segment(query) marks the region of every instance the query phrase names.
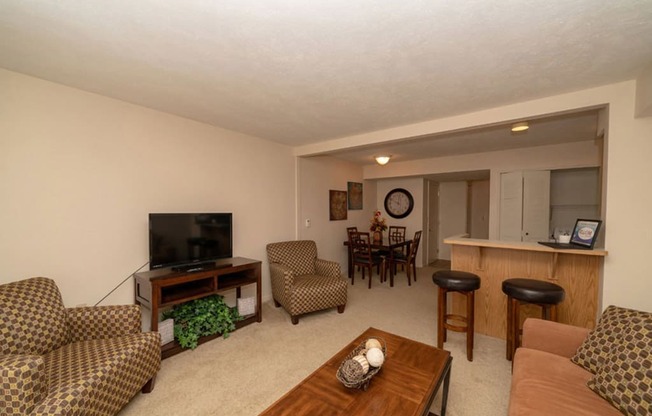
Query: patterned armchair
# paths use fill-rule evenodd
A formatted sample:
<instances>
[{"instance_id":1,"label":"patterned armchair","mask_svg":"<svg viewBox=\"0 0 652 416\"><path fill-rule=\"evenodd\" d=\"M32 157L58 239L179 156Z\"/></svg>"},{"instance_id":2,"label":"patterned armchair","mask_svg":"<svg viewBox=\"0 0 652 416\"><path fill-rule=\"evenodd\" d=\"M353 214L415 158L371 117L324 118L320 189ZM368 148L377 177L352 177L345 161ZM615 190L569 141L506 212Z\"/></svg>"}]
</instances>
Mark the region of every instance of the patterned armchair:
<instances>
[{"instance_id":1,"label":"patterned armchair","mask_svg":"<svg viewBox=\"0 0 652 416\"><path fill-rule=\"evenodd\" d=\"M160 364L160 336L157 332L142 333L140 309L135 305L65 308L59 290L52 279L38 277L0 285L0 413L4 415L115 415L138 391L151 392Z\"/></svg>"},{"instance_id":2,"label":"patterned armchair","mask_svg":"<svg viewBox=\"0 0 652 416\"><path fill-rule=\"evenodd\" d=\"M319 310L337 307L339 313L343 313L347 300L347 290L348 282L342 278L339 263L320 259L317 258L317 248L314 241L302 240L304 241L291 241L267 244L267 250L271 276L272 292L276 307L282 306L290 315L293 324L297 325L299 315Z\"/></svg>"}]
</instances>

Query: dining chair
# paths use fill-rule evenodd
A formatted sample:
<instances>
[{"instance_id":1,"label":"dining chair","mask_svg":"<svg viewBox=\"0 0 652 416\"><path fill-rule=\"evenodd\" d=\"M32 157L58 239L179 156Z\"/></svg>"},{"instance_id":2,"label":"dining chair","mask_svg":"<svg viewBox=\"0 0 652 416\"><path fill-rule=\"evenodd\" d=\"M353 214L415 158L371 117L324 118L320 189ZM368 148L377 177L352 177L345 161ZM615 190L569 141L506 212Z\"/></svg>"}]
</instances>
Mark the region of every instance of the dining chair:
<instances>
[{"instance_id":1,"label":"dining chair","mask_svg":"<svg viewBox=\"0 0 652 416\"><path fill-rule=\"evenodd\" d=\"M422 233L422 231L417 231L410 245L407 255L405 256L399 253L395 253L393 257L387 259L386 267L393 267L395 269L398 264L405 266L408 281L408 285L411 285L411 276L413 271L414 280L416 283L416 258Z\"/></svg>"},{"instance_id":2,"label":"dining chair","mask_svg":"<svg viewBox=\"0 0 652 416\"><path fill-rule=\"evenodd\" d=\"M406 238L406 226L389 226L388 231L388 240L389 244L399 243L400 242L404 242ZM395 249L395 255L399 254L406 258L407 253L406 250L406 246L402 246L399 248ZM405 270L403 264L401 269ZM396 273L396 267L393 272Z\"/></svg>"},{"instance_id":3,"label":"dining chair","mask_svg":"<svg viewBox=\"0 0 652 416\"><path fill-rule=\"evenodd\" d=\"M353 259L352 250L351 233L354 232L358 232L357 226L351 226L353 227L348 227L346 228L347 232L347 239L349 243L348 246L348 252L349 260ZM353 285L353 281L354 268L351 263L350 265L349 263L348 277L352 279L352 283ZM358 266L358 270L360 269Z\"/></svg>"},{"instance_id":4,"label":"dining chair","mask_svg":"<svg viewBox=\"0 0 652 416\"><path fill-rule=\"evenodd\" d=\"M350 244L352 248L352 267L359 266L362 272L362 277L364 280L365 274L365 270L369 270L369 280L368 287L371 288L373 266L378 266L380 273L380 282L384 281L384 276L385 270L384 263L385 259L384 256L376 255L372 253L370 239L370 233L366 232L350 232ZM352 285L354 281L355 270L352 276Z\"/></svg>"}]
</instances>

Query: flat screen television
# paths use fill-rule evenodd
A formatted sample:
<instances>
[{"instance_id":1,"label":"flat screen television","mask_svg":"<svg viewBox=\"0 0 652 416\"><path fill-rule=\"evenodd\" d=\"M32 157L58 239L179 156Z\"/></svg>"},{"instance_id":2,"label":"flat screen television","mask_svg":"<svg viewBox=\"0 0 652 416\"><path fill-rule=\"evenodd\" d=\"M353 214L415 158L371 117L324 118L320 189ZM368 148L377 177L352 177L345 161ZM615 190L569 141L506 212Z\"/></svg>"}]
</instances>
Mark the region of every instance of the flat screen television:
<instances>
[{"instance_id":1,"label":"flat screen television","mask_svg":"<svg viewBox=\"0 0 652 416\"><path fill-rule=\"evenodd\" d=\"M232 257L232 213L149 213L149 249L150 269L169 267L184 269L204 267L210 267L215 260Z\"/></svg>"}]
</instances>

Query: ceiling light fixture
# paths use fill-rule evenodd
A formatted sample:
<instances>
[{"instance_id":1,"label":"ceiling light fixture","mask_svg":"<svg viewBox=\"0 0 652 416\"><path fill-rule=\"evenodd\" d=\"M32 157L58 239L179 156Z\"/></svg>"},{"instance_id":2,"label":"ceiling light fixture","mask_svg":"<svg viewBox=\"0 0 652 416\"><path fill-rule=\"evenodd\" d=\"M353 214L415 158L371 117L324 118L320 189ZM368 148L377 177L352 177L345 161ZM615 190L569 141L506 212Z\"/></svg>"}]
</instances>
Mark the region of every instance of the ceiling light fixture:
<instances>
[{"instance_id":1,"label":"ceiling light fixture","mask_svg":"<svg viewBox=\"0 0 652 416\"><path fill-rule=\"evenodd\" d=\"M523 122L521 122L513 124L511 128L511 131L514 132L521 132L525 131L529 129L529 126L527 121Z\"/></svg>"},{"instance_id":2,"label":"ceiling light fixture","mask_svg":"<svg viewBox=\"0 0 652 416\"><path fill-rule=\"evenodd\" d=\"M375 159L378 164L382 166L382 165L386 165L389 161L391 157L392 156L386 156L382 155L384 156L376 156Z\"/></svg>"}]
</instances>

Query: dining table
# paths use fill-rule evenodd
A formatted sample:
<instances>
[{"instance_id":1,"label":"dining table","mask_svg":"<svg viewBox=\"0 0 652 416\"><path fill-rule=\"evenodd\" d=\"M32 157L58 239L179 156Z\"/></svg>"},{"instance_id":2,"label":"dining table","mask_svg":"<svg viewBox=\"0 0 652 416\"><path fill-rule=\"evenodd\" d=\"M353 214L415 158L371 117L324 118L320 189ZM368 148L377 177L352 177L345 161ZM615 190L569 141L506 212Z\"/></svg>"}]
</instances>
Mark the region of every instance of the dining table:
<instances>
[{"instance_id":1,"label":"dining table","mask_svg":"<svg viewBox=\"0 0 652 416\"><path fill-rule=\"evenodd\" d=\"M380 252L391 265L397 250L405 247L405 252L409 252L412 241L411 239L403 239L390 241L390 238L384 238L379 241L370 241L371 250L375 250ZM352 264L351 251L348 249L349 241L345 239L343 245L347 247L348 271L348 277L351 278L354 272ZM389 267L390 273L390 287L393 287L394 275L394 267Z\"/></svg>"}]
</instances>

